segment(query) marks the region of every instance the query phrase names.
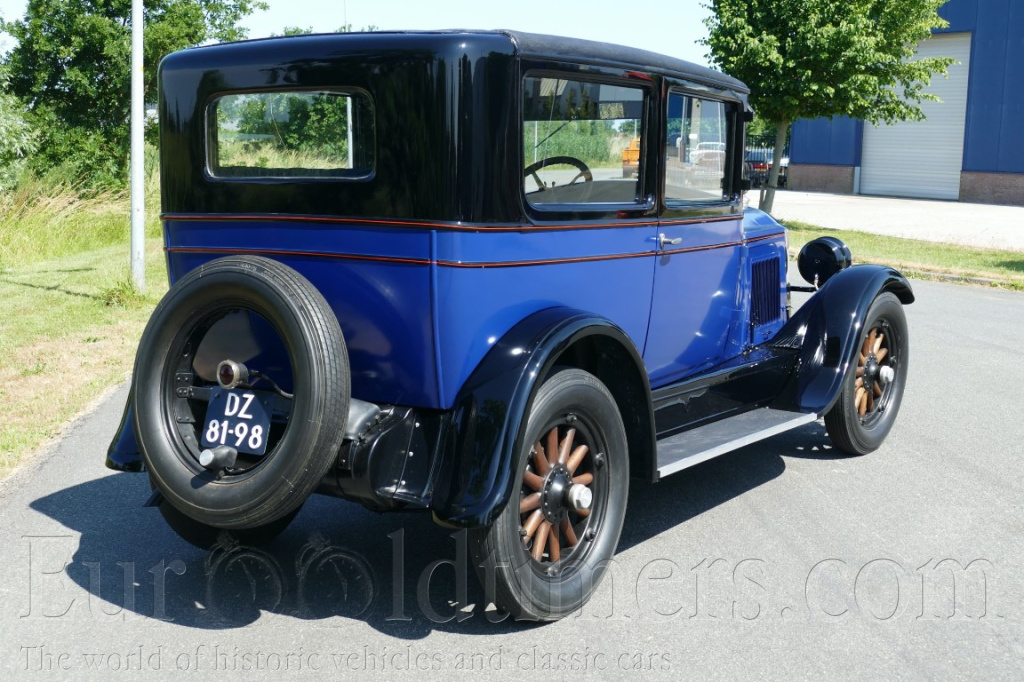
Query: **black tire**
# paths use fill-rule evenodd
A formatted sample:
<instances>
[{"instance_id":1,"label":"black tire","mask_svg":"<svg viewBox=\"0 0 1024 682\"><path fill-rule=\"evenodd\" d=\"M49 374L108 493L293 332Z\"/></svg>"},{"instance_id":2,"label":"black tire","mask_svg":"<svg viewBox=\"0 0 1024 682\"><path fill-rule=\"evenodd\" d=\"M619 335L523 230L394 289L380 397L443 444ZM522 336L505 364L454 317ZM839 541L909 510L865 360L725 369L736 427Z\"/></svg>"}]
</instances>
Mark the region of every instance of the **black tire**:
<instances>
[{"instance_id":1,"label":"black tire","mask_svg":"<svg viewBox=\"0 0 1024 682\"><path fill-rule=\"evenodd\" d=\"M236 530L226 530L207 525L187 516L163 499L157 506L161 515L170 528L182 539L199 549L210 550L227 534L243 546L260 547L270 543L284 531L301 510L301 506L282 517L261 526Z\"/></svg>"},{"instance_id":2,"label":"black tire","mask_svg":"<svg viewBox=\"0 0 1024 682\"><path fill-rule=\"evenodd\" d=\"M596 377L579 369L566 369L546 379L535 397L517 460L517 475L523 483L515 489L511 500L491 526L473 531L470 548L488 599L517 619L551 621L564 617L580 608L596 589L619 542L628 495L629 461L627 442L622 419L611 393ZM589 476L593 502L586 516L562 504L565 478L582 484ZM548 463L537 508L530 507L538 489L530 486L530 476L544 470L538 456ZM560 465L562 452L579 453L581 444L588 447L573 468L574 456ZM527 531L538 512L544 518ZM546 454L556 451L552 462ZM551 436L560 447L552 448ZM519 511L525 502L528 511Z\"/></svg>"},{"instance_id":3,"label":"black tire","mask_svg":"<svg viewBox=\"0 0 1024 682\"><path fill-rule=\"evenodd\" d=\"M189 518L207 526L224 529L253 529L265 526L294 512L313 491L333 462L341 443L350 399L348 355L338 321L319 291L296 271L271 259L249 256L234 256L218 259L192 270L174 285L154 311L140 342L132 389L136 431L142 455L153 482L171 506ZM205 334L217 321L240 309L259 316L277 333L288 356L294 386L288 423L270 435L265 456L215 474L199 465L202 418L181 419L204 409L176 392L177 374L192 372L192 360Z\"/></svg>"},{"instance_id":4,"label":"black tire","mask_svg":"<svg viewBox=\"0 0 1024 682\"><path fill-rule=\"evenodd\" d=\"M845 454L859 456L872 452L880 446L891 429L899 410L907 379L909 367L909 335L903 306L894 294L884 291L876 297L869 308L863 328L864 332L844 380L838 400L825 415L825 425L830 438L837 449ZM892 380L884 381L885 368L891 368Z\"/></svg>"}]
</instances>

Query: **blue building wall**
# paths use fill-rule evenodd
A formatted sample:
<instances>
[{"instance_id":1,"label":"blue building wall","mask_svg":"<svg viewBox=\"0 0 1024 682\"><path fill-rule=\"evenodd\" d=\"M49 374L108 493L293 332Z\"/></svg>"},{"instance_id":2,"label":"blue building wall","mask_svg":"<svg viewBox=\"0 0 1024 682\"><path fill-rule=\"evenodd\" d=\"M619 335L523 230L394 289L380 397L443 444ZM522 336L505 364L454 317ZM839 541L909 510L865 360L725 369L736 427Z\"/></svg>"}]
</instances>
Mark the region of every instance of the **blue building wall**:
<instances>
[{"instance_id":1,"label":"blue building wall","mask_svg":"<svg viewBox=\"0 0 1024 682\"><path fill-rule=\"evenodd\" d=\"M860 164L863 122L847 117L838 117L831 120L824 118L798 120L792 125L790 163L822 165L856 166Z\"/></svg>"},{"instance_id":2,"label":"blue building wall","mask_svg":"<svg viewBox=\"0 0 1024 682\"><path fill-rule=\"evenodd\" d=\"M1024 173L1024 0L951 0L938 11L951 25L937 32L972 32L972 40L963 170L978 172ZM861 162L862 123L842 116L830 121L826 119L801 120L794 123L791 140L791 164L858 166Z\"/></svg>"},{"instance_id":3,"label":"blue building wall","mask_svg":"<svg viewBox=\"0 0 1024 682\"><path fill-rule=\"evenodd\" d=\"M1019 0L952 0L947 6L951 14L943 16L953 25L973 32L971 73L968 94L967 121L963 171L1024 173L1024 44L1024 3Z\"/></svg>"}]
</instances>

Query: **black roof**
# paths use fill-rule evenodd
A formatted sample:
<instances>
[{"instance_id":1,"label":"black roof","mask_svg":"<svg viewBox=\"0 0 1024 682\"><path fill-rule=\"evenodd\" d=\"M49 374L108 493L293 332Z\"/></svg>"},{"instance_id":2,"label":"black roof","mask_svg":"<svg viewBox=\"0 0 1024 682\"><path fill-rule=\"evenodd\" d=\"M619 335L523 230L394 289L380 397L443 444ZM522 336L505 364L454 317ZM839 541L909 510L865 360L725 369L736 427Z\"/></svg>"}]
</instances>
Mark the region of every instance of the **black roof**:
<instances>
[{"instance_id":1,"label":"black roof","mask_svg":"<svg viewBox=\"0 0 1024 682\"><path fill-rule=\"evenodd\" d=\"M441 29L417 31L386 31L295 35L239 41L245 43L272 41L296 41L334 37L341 39L345 36L398 35L406 36L427 35L500 35L510 39L520 56L553 58L598 65L624 66L658 72L718 88L730 90L741 95L749 94L749 89L744 83L719 71L683 60L646 50L609 43L561 36L530 33L505 29L486 30L472 29ZM223 47L230 47L231 43L208 45L193 49L205 49Z\"/></svg>"},{"instance_id":2,"label":"black roof","mask_svg":"<svg viewBox=\"0 0 1024 682\"><path fill-rule=\"evenodd\" d=\"M749 93L749 88L742 82L715 70L689 62L646 50L596 41L507 30L498 31L511 37L522 55L563 58L579 62L588 62L598 64L629 64L660 72L674 74L692 80L745 94Z\"/></svg>"}]
</instances>

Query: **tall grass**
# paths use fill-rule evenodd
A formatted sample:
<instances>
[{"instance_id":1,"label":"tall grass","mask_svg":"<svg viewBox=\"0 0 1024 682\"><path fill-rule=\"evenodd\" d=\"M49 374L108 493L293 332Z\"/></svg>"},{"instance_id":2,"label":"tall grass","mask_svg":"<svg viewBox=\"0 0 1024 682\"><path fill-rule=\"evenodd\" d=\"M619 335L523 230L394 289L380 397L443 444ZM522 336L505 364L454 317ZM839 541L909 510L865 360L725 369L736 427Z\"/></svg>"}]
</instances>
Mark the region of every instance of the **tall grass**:
<instances>
[{"instance_id":1,"label":"tall grass","mask_svg":"<svg viewBox=\"0 0 1024 682\"><path fill-rule=\"evenodd\" d=\"M0 269L30 264L104 247L128 242L130 233L130 199L127 191L92 191L80 184L58 175L45 177L24 176L15 188L0 192ZM159 236L159 174L154 162L146 178L146 231L148 236Z\"/></svg>"},{"instance_id":2,"label":"tall grass","mask_svg":"<svg viewBox=\"0 0 1024 682\"><path fill-rule=\"evenodd\" d=\"M615 167L621 165L621 152L629 144L632 134L621 134L607 121L525 121L524 126L524 158L527 165L534 161L555 156L568 156L581 160L591 167ZM632 131L632 127L627 125L627 130Z\"/></svg>"},{"instance_id":3,"label":"tall grass","mask_svg":"<svg viewBox=\"0 0 1024 682\"><path fill-rule=\"evenodd\" d=\"M220 141L218 150L220 166L252 168L329 170L346 169L348 164L346 144L338 155L319 154L309 151L284 149L272 141Z\"/></svg>"}]
</instances>

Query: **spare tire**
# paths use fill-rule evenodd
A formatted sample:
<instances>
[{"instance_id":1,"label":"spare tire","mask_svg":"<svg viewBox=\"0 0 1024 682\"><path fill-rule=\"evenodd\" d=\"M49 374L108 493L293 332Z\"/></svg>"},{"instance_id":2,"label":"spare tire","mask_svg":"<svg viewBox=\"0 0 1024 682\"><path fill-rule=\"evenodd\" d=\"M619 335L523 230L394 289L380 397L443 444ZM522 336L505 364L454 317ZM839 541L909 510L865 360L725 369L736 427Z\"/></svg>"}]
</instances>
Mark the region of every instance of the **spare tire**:
<instances>
[{"instance_id":1,"label":"spare tire","mask_svg":"<svg viewBox=\"0 0 1024 682\"><path fill-rule=\"evenodd\" d=\"M331 466L341 445L350 399L350 378L347 350L338 321L320 292L294 269L265 257L231 256L212 261L190 271L171 288L155 310L143 334L136 360L131 396L134 409L134 425L143 458L154 485L174 508L200 523L223 529L257 528L289 515L308 498ZM290 380L292 396L276 398L278 414L267 436L266 451L261 455L239 455L238 463L218 471L209 471L199 463L206 407L216 385L196 372L193 363L205 337L219 320L241 313L250 316L268 330L281 357L275 364L289 375L276 380ZM251 339L239 339L239 346L251 346Z\"/></svg>"}]
</instances>

